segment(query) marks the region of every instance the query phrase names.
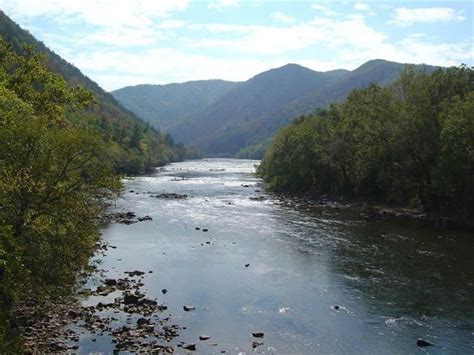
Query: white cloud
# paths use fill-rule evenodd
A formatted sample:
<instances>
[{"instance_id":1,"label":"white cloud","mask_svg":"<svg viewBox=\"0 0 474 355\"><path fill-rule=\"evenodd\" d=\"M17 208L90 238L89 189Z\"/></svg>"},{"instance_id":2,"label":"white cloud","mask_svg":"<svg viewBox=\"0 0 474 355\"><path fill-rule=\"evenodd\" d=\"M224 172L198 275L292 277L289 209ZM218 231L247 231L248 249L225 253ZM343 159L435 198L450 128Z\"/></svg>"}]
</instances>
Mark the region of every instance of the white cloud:
<instances>
[{"instance_id":1,"label":"white cloud","mask_svg":"<svg viewBox=\"0 0 474 355\"><path fill-rule=\"evenodd\" d=\"M431 42L424 36L417 34L413 34L399 41L391 43L386 42L376 47L366 49L365 51L359 51L354 48L341 50L340 55L344 58L351 58L352 62L362 63L372 59L383 59L403 63L421 64L422 63L440 66L454 66L459 65L464 62L472 61L474 54L471 43L467 42L453 43L449 44L445 43L435 43Z\"/></svg>"},{"instance_id":2,"label":"white cloud","mask_svg":"<svg viewBox=\"0 0 474 355\"><path fill-rule=\"evenodd\" d=\"M295 22L295 18L292 17L285 14L281 12L275 12L271 14L272 21L285 24L290 24Z\"/></svg>"},{"instance_id":3,"label":"white cloud","mask_svg":"<svg viewBox=\"0 0 474 355\"><path fill-rule=\"evenodd\" d=\"M335 51L333 57L325 60L319 60L307 55L302 57L289 55L272 57L265 59L248 58L235 56L222 58L190 53L183 50L167 48L155 48L146 50L142 52L131 52L124 50L118 50L107 52L99 50L80 54L72 61L87 75L97 81L107 90L113 90L124 86L147 83L162 84L173 82L182 82L192 80L221 79L237 81L242 81L268 69L281 66L291 62L297 63L318 71L324 71L344 68L351 70L369 60L379 58L405 63L424 63L443 66L457 65L472 58L473 54L469 43L439 44L431 43L422 37L414 35L394 43L380 42L372 46L368 45L348 47L342 47Z\"/></svg>"},{"instance_id":4,"label":"white cloud","mask_svg":"<svg viewBox=\"0 0 474 355\"><path fill-rule=\"evenodd\" d=\"M172 82L180 82L192 80L211 79L222 79L238 81L245 80L259 73L272 67L282 66L287 63L284 59L268 60L233 58L216 58L203 55L192 54L179 50L167 48L153 48L140 53L134 53L119 50L105 53L100 51L79 55L73 62L89 76L100 83L106 90L113 90L128 85L133 85L147 83L162 84Z\"/></svg>"},{"instance_id":5,"label":"white cloud","mask_svg":"<svg viewBox=\"0 0 474 355\"><path fill-rule=\"evenodd\" d=\"M257 21L247 25L240 22L228 23L197 23L185 22L171 16L176 11L182 11L189 5L187 0L154 2L146 0L131 1L117 0L83 0L79 5L74 2L54 0L1 0L9 6L8 15L15 11L32 32L66 59L75 64L90 77L109 90L140 83L164 83L203 79L220 78L230 80L245 80L259 72L291 62L302 64L312 69L322 71L341 68L352 69L371 59L379 58L401 62L422 63L441 65L457 65L462 62L471 63L473 58L472 39L444 44L440 38L434 38L428 33L415 33L397 42L381 29L368 24L365 18L372 11L354 13L354 11L339 16L327 5L311 4L315 17L308 20L297 20L281 12L267 12L276 23L266 26ZM419 17L437 18L440 22L449 17L454 21L460 21L464 14L455 11L449 16L432 15L428 16L410 12L410 17L402 11L397 24L412 24ZM41 17L54 21L54 28L37 26L42 23L27 20ZM217 12L207 10L207 4L199 4L209 15ZM219 2L231 6L239 5L236 1ZM67 23L75 23L73 32ZM348 4L350 10L354 4Z\"/></svg>"},{"instance_id":6,"label":"white cloud","mask_svg":"<svg viewBox=\"0 0 474 355\"><path fill-rule=\"evenodd\" d=\"M356 2L354 5L354 8L357 10L366 11L370 10L370 6L368 4L360 2Z\"/></svg>"},{"instance_id":7,"label":"white cloud","mask_svg":"<svg viewBox=\"0 0 474 355\"><path fill-rule=\"evenodd\" d=\"M199 40L193 40L189 45L195 48L219 48L227 51L251 54L270 55L279 55L316 46L328 46L334 48L339 46L350 47L356 47L361 50L379 45L385 40L386 36L374 30L365 24L363 17L358 17L344 19L333 19L318 17L308 22L285 27L265 26L240 26L212 25L213 30L217 28L221 31L233 32L240 36L236 38L213 38L205 36Z\"/></svg>"},{"instance_id":8,"label":"white cloud","mask_svg":"<svg viewBox=\"0 0 474 355\"><path fill-rule=\"evenodd\" d=\"M451 8L443 7L421 8L406 8L404 7L395 9L395 12L389 22L390 23L403 27L407 27L416 23L445 22L455 21L457 22L465 20L465 17L462 11L457 11Z\"/></svg>"},{"instance_id":9,"label":"white cloud","mask_svg":"<svg viewBox=\"0 0 474 355\"><path fill-rule=\"evenodd\" d=\"M442 66L454 66L459 65L463 62L471 60L474 58L474 49L472 46L472 42L448 43L431 43L419 36L409 36L398 43L399 53L398 60L404 62L410 62L423 63Z\"/></svg>"},{"instance_id":10,"label":"white cloud","mask_svg":"<svg viewBox=\"0 0 474 355\"><path fill-rule=\"evenodd\" d=\"M205 30L213 34L236 33L243 33L243 34L252 32L256 29L262 26L242 25L229 24L211 23L206 24L189 24L188 28L195 31L200 31Z\"/></svg>"},{"instance_id":11,"label":"white cloud","mask_svg":"<svg viewBox=\"0 0 474 355\"><path fill-rule=\"evenodd\" d=\"M212 9L220 9L224 8L231 7L239 6L239 0L219 0L208 3L210 4L207 6Z\"/></svg>"},{"instance_id":12,"label":"white cloud","mask_svg":"<svg viewBox=\"0 0 474 355\"><path fill-rule=\"evenodd\" d=\"M339 15L338 13L330 9L329 6L320 4L312 4L311 8L319 13L320 13L326 16L335 16Z\"/></svg>"},{"instance_id":13,"label":"white cloud","mask_svg":"<svg viewBox=\"0 0 474 355\"><path fill-rule=\"evenodd\" d=\"M44 1L40 0L2 0L2 7L8 14L15 18L31 18L41 16L48 16L56 21L65 23L82 21L90 25L109 27L119 27L123 26L132 27L143 27L151 24L154 17L166 17L172 12L185 10L189 4L189 0L172 0L160 1L138 0L87 0L75 1L53 0Z\"/></svg>"},{"instance_id":14,"label":"white cloud","mask_svg":"<svg viewBox=\"0 0 474 355\"><path fill-rule=\"evenodd\" d=\"M172 29L176 29L181 28L185 26L185 22L184 21L172 20L167 20L161 23L160 23L158 27L161 29L167 30Z\"/></svg>"}]
</instances>

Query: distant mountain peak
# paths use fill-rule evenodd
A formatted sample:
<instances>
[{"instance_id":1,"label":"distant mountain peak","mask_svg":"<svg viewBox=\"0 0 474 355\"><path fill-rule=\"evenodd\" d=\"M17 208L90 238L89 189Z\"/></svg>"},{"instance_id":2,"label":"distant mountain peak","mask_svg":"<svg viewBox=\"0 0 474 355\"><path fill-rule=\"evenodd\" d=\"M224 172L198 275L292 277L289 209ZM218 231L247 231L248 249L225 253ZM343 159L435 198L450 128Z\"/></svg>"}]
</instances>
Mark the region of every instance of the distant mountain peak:
<instances>
[{"instance_id":1,"label":"distant mountain peak","mask_svg":"<svg viewBox=\"0 0 474 355\"><path fill-rule=\"evenodd\" d=\"M295 63L289 63L284 65L278 68L281 69L291 69L296 68L305 69L309 70L309 69L299 64Z\"/></svg>"},{"instance_id":2,"label":"distant mountain peak","mask_svg":"<svg viewBox=\"0 0 474 355\"><path fill-rule=\"evenodd\" d=\"M363 68L367 68L379 66L391 66L400 67L405 65L409 63L401 63L390 61L383 59L374 59L366 62L361 65L354 70L355 71Z\"/></svg>"}]
</instances>

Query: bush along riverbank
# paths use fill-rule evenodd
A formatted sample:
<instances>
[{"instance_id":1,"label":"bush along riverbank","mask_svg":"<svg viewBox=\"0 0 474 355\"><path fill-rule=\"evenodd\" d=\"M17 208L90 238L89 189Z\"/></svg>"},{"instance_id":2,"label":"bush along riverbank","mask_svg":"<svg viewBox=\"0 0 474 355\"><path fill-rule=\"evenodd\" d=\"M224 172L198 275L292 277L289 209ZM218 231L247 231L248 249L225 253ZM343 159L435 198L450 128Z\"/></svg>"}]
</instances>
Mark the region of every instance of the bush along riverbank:
<instances>
[{"instance_id":1,"label":"bush along riverbank","mask_svg":"<svg viewBox=\"0 0 474 355\"><path fill-rule=\"evenodd\" d=\"M429 75L409 68L402 72L397 82L387 88L371 85L364 89L352 91L344 102L333 104L327 109L296 119L277 133L258 170L258 174L275 189L313 195L339 195L355 198L363 198L421 209L425 213L435 216L448 216L459 224L467 224L474 219L474 74L473 68L463 66L437 70Z\"/></svg>"},{"instance_id":2,"label":"bush along riverbank","mask_svg":"<svg viewBox=\"0 0 474 355\"><path fill-rule=\"evenodd\" d=\"M31 346L31 332L35 332L34 323L49 320L56 329L62 325L59 314L75 302L71 297L76 289L78 276L87 271L89 261L97 249L101 225L112 218L128 220L129 216L102 217L108 206L119 194L122 188L118 172L136 173L157 162L152 156L163 148L166 156L172 154L172 158L162 159L163 155L158 156L159 161L165 163L177 157L184 147L174 146L170 139L140 126L139 121L129 133L122 127L121 140L114 141L114 132L105 125L97 126L97 117L91 117L96 103L92 93L80 87L70 87L60 76L49 71L44 66L45 59L27 46L20 53L13 51L10 45L0 39L0 141L2 145L0 152L0 352L40 351ZM48 314L47 309L59 311L51 317L38 321L41 314ZM42 336L54 336L53 328L45 327ZM58 351L62 349L47 347L41 351Z\"/></svg>"}]
</instances>

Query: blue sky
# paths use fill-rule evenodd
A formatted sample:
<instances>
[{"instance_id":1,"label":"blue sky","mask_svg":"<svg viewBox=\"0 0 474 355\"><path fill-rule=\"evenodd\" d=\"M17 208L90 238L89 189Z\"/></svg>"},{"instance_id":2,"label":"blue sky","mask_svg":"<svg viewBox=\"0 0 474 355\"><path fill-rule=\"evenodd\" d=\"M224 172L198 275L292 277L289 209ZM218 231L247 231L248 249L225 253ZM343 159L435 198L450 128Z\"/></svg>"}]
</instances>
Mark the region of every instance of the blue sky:
<instances>
[{"instance_id":1,"label":"blue sky","mask_svg":"<svg viewBox=\"0 0 474 355\"><path fill-rule=\"evenodd\" d=\"M107 90L143 83L163 84L203 79L245 80L263 71L289 63L297 63L318 71L325 71L340 68L353 69L369 60L379 58L400 62L423 63L446 66L463 64L474 65L474 6L472 1L445 2L437 1L367 1L363 2L349 1L328 2L306 1L223 0L209 1L169 0L87 0L77 1L52 0L0 0L0 8L14 20L64 58L75 65Z\"/></svg>"}]
</instances>

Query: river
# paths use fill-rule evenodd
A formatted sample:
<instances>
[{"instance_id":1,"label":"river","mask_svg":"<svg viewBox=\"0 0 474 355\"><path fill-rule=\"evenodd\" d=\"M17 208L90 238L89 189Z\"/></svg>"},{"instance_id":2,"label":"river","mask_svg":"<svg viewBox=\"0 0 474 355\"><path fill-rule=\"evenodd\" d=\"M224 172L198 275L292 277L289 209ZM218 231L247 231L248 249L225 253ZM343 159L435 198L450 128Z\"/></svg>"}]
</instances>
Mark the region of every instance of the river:
<instances>
[{"instance_id":1,"label":"river","mask_svg":"<svg viewBox=\"0 0 474 355\"><path fill-rule=\"evenodd\" d=\"M415 223L383 220L368 222L354 213L336 209L310 212L282 206L275 195L266 191L261 181L253 174L258 161L225 159L205 159L171 164L153 174L125 180L126 190L115 206L118 210L133 211L139 216L150 215L154 220L131 224L112 224L103 231L104 240L117 248L108 250L100 259L106 277L119 278L128 270L150 270L143 279L145 293L166 304L172 321L184 328L171 343L196 343L198 353L230 353L323 354L362 353L366 354L451 353L474 353L474 240L472 234L424 227ZM79 340L79 352L111 352L114 347L108 336L94 337L85 332ZM187 194L187 199L158 198L151 197L161 193ZM422 349L416 346L417 338L423 338L436 345ZM254 339L251 332L264 332L264 338ZM195 305L195 311L184 312L183 305ZM92 304L99 299L95 296L84 300L84 304ZM201 334L210 335L210 341L198 341ZM252 350L252 342L256 340L263 344Z\"/></svg>"}]
</instances>

